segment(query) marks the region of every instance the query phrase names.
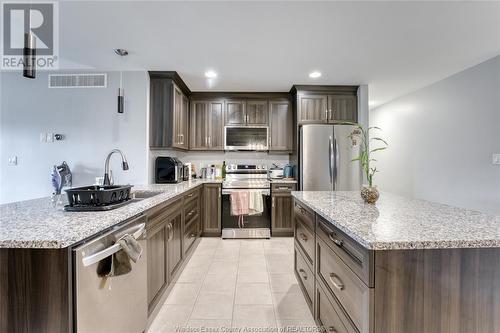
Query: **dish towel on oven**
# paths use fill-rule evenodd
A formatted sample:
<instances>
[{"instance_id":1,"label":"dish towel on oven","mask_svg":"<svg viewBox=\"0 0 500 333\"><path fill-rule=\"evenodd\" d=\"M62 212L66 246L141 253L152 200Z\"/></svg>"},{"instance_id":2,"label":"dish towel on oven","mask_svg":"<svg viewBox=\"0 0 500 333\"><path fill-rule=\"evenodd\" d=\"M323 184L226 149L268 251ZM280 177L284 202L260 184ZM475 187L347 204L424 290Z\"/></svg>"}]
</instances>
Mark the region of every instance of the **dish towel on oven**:
<instances>
[{"instance_id":1,"label":"dish towel on oven","mask_svg":"<svg viewBox=\"0 0 500 333\"><path fill-rule=\"evenodd\" d=\"M233 191L230 193L231 209L231 215L238 216L238 224L239 228L244 227L243 215L249 215L249 191Z\"/></svg>"},{"instance_id":2,"label":"dish towel on oven","mask_svg":"<svg viewBox=\"0 0 500 333\"><path fill-rule=\"evenodd\" d=\"M250 191L249 196L249 215L255 215L262 214L264 209L263 205L263 201L262 192L260 191Z\"/></svg>"}]
</instances>

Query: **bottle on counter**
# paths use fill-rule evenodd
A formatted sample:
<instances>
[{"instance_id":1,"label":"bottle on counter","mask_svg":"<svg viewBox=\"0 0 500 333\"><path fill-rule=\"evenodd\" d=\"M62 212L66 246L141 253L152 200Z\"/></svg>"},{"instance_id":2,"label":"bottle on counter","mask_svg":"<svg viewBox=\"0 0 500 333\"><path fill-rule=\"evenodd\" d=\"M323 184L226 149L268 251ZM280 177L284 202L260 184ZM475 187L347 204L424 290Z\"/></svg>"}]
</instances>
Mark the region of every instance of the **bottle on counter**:
<instances>
[{"instance_id":1,"label":"bottle on counter","mask_svg":"<svg viewBox=\"0 0 500 333\"><path fill-rule=\"evenodd\" d=\"M225 179L226 177L226 165L225 161L223 161L222 168L222 179Z\"/></svg>"},{"instance_id":2,"label":"bottle on counter","mask_svg":"<svg viewBox=\"0 0 500 333\"><path fill-rule=\"evenodd\" d=\"M215 165L215 179L220 180L222 179L222 166L220 165Z\"/></svg>"}]
</instances>

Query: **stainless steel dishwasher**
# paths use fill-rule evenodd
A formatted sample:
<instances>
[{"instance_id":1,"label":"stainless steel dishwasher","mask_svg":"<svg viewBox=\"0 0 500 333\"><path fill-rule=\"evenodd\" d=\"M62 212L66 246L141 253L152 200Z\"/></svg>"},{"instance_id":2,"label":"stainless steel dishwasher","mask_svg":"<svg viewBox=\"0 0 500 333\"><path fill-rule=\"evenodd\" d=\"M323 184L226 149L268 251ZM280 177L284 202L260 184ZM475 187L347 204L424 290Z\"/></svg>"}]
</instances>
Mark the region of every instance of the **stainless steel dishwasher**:
<instances>
[{"instance_id":1,"label":"stainless steel dishwasher","mask_svg":"<svg viewBox=\"0 0 500 333\"><path fill-rule=\"evenodd\" d=\"M147 251L145 235L145 227L146 217L142 215L99 236L87 242L74 250L74 272L75 318L76 322L74 326L77 333L120 332L140 333L144 331L147 323ZM131 234L138 240L143 250L142 256L136 263L132 263L132 270L125 275L103 278L98 276L97 272L98 262L122 249L116 241L124 234Z\"/></svg>"}]
</instances>

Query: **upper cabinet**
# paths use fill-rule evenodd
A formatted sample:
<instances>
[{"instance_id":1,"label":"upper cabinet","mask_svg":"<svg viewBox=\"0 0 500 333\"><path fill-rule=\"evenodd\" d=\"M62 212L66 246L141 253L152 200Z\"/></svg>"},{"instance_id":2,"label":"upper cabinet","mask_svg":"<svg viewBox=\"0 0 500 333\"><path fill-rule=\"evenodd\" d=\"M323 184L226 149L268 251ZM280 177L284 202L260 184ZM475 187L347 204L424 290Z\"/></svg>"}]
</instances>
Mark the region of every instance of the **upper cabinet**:
<instances>
[{"instance_id":1,"label":"upper cabinet","mask_svg":"<svg viewBox=\"0 0 500 333\"><path fill-rule=\"evenodd\" d=\"M191 110L190 115L191 123L190 150L223 150L224 145L223 138L223 132L224 122L223 120L224 100L195 100L191 102Z\"/></svg>"},{"instance_id":2,"label":"upper cabinet","mask_svg":"<svg viewBox=\"0 0 500 333\"><path fill-rule=\"evenodd\" d=\"M270 127L269 148L270 151L292 151L293 147L293 116L291 104L288 100L271 100L269 103L269 123Z\"/></svg>"},{"instance_id":3,"label":"upper cabinet","mask_svg":"<svg viewBox=\"0 0 500 333\"><path fill-rule=\"evenodd\" d=\"M268 101L266 100L230 100L225 100L225 124L229 126L266 126L269 124Z\"/></svg>"},{"instance_id":4,"label":"upper cabinet","mask_svg":"<svg viewBox=\"0 0 500 333\"><path fill-rule=\"evenodd\" d=\"M174 148L187 150L189 146L188 122L189 116L189 100L187 96L171 78L160 75L150 74L150 148Z\"/></svg>"},{"instance_id":5,"label":"upper cabinet","mask_svg":"<svg viewBox=\"0 0 500 333\"><path fill-rule=\"evenodd\" d=\"M357 101L357 86L298 86L291 90L296 93L297 120L298 124L315 124L345 122L358 122Z\"/></svg>"}]
</instances>

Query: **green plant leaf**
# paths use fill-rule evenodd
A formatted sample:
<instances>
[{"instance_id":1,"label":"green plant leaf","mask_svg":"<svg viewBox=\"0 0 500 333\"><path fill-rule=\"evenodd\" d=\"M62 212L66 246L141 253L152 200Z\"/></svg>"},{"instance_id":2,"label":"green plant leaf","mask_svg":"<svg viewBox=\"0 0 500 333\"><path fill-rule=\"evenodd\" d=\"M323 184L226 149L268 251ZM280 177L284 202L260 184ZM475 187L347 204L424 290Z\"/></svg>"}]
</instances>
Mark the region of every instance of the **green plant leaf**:
<instances>
[{"instance_id":1,"label":"green plant leaf","mask_svg":"<svg viewBox=\"0 0 500 333\"><path fill-rule=\"evenodd\" d=\"M373 127L369 127L368 130L368 131L374 129L380 130L382 129L376 126L371 126Z\"/></svg>"},{"instance_id":2,"label":"green plant leaf","mask_svg":"<svg viewBox=\"0 0 500 333\"><path fill-rule=\"evenodd\" d=\"M387 149L387 147L379 147L381 148L377 148L370 151L370 153L372 153L383 150Z\"/></svg>"},{"instance_id":3,"label":"green plant leaf","mask_svg":"<svg viewBox=\"0 0 500 333\"><path fill-rule=\"evenodd\" d=\"M377 137L373 138L371 138L371 140L375 140L380 141L387 145L388 147L388 144L384 139Z\"/></svg>"}]
</instances>

